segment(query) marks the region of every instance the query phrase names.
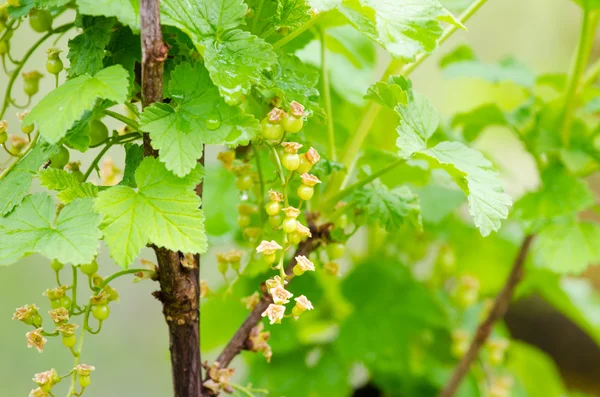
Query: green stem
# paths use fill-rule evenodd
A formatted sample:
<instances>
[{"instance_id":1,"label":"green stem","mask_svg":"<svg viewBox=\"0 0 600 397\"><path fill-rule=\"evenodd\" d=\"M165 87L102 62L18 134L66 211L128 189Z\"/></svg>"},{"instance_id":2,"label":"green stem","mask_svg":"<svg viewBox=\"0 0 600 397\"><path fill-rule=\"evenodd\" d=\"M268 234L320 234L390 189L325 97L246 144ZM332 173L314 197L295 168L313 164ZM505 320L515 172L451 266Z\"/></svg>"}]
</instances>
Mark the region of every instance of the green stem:
<instances>
[{"instance_id":1,"label":"green stem","mask_svg":"<svg viewBox=\"0 0 600 397\"><path fill-rule=\"evenodd\" d=\"M328 183L327 190L329 194L343 188L348 184L354 170L357 159L357 155L362 145L373 125L382 108L378 103L371 102L368 107L356 132L352 137L347 146L343 151L344 155L342 163L346 169L345 177L340 172L333 175L332 180ZM411 73L431 55L423 52L416 59L414 63L398 67L399 62L392 60L382 78L387 79L390 75L401 74L407 77ZM488 0L477 0L466 10L461 15L458 20L463 24L469 20ZM453 25L445 30L438 42L441 44L448 40L460 27Z\"/></svg>"},{"instance_id":2,"label":"green stem","mask_svg":"<svg viewBox=\"0 0 600 397\"><path fill-rule=\"evenodd\" d=\"M19 159L23 157L34 147L36 143L38 138L38 134L37 133L25 149L17 156L16 160L11 163L0 175L0 180L1 180L9 174L19 162Z\"/></svg>"},{"instance_id":3,"label":"green stem","mask_svg":"<svg viewBox=\"0 0 600 397\"><path fill-rule=\"evenodd\" d=\"M26 62L40 45L46 40L54 34L59 33L71 29L74 25L74 23L68 23L61 26L47 33L43 36L36 42L33 45L26 53L23 58L21 62L17 64L15 69L11 75L6 90L5 94L2 108L0 111L0 119L3 118L9 105L11 101L12 88L19 74Z\"/></svg>"},{"instance_id":4,"label":"green stem","mask_svg":"<svg viewBox=\"0 0 600 397\"><path fill-rule=\"evenodd\" d=\"M318 14L312 18L303 25L297 29L282 38L273 44L273 49L278 49L282 47L291 41L310 28L318 21L320 14Z\"/></svg>"},{"instance_id":5,"label":"green stem","mask_svg":"<svg viewBox=\"0 0 600 397\"><path fill-rule=\"evenodd\" d=\"M80 362L84 339L85 333L89 327L89 319L91 308L91 304L88 304L86 307L83 325L82 329L80 333L78 347L74 354L75 358L73 367L75 368ZM66 397L72 397L73 395L77 395L76 388L77 375L77 371L73 371L70 387Z\"/></svg>"},{"instance_id":6,"label":"green stem","mask_svg":"<svg viewBox=\"0 0 600 397\"><path fill-rule=\"evenodd\" d=\"M255 14L251 27L251 31L254 31L256 28L256 26L262 12L262 9L264 4L264 0L259 0L258 5L255 10Z\"/></svg>"},{"instance_id":7,"label":"green stem","mask_svg":"<svg viewBox=\"0 0 600 397\"><path fill-rule=\"evenodd\" d=\"M378 171L356 182L342 190L333 196L327 201L327 205L333 205L353 192L380 177L388 172L405 163L406 159L400 158Z\"/></svg>"},{"instance_id":8,"label":"green stem","mask_svg":"<svg viewBox=\"0 0 600 397\"><path fill-rule=\"evenodd\" d=\"M107 109L107 110L104 111L105 115L106 115L120 121L124 123L133 129L137 131L139 131L140 127L138 123L136 121L118 113L111 111Z\"/></svg>"},{"instance_id":9,"label":"green stem","mask_svg":"<svg viewBox=\"0 0 600 397\"><path fill-rule=\"evenodd\" d=\"M582 78L582 83L581 81L580 89L583 89L591 85L597 80L599 75L600 75L600 59L598 59L591 65Z\"/></svg>"},{"instance_id":10,"label":"green stem","mask_svg":"<svg viewBox=\"0 0 600 397\"><path fill-rule=\"evenodd\" d=\"M257 170L259 181L260 192L260 196L258 202L260 209L261 227L264 226L265 218L266 214L264 210L265 202L264 204L265 196L265 185L260 158L260 154L256 146L257 145L252 144L252 149L254 153Z\"/></svg>"},{"instance_id":11,"label":"green stem","mask_svg":"<svg viewBox=\"0 0 600 397\"><path fill-rule=\"evenodd\" d=\"M321 71L325 109L327 117L329 151L330 160L336 161L337 157L336 155L335 136L332 106L330 85L327 65L326 54L327 51L325 31L321 30L320 34L321 42Z\"/></svg>"},{"instance_id":12,"label":"green stem","mask_svg":"<svg viewBox=\"0 0 600 397\"><path fill-rule=\"evenodd\" d=\"M584 69L588 62L598 21L597 14L584 10L578 46L574 59L565 95L565 105L560 133L563 145L568 148L571 137L571 126L576 105L576 96L580 80L583 73Z\"/></svg>"},{"instance_id":13,"label":"green stem","mask_svg":"<svg viewBox=\"0 0 600 397\"><path fill-rule=\"evenodd\" d=\"M77 306L77 295L78 273L78 268L72 264L72 301L70 310L70 314L73 314L74 311Z\"/></svg>"},{"instance_id":14,"label":"green stem","mask_svg":"<svg viewBox=\"0 0 600 397\"><path fill-rule=\"evenodd\" d=\"M133 274L141 272L153 272L153 270L140 268L138 269L130 269L121 271L114 274L105 279L102 283L99 288L102 289L112 281L115 279L126 275Z\"/></svg>"},{"instance_id":15,"label":"green stem","mask_svg":"<svg viewBox=\"0 0 600 397\"><path fill-rule=\"evenodd\" d=\"M85 173L83 177L83 182L87 181L88 178L96 167L97 167L100 160L113 145L114 144L112 140L108 142L105 146L98 154L94 159Z\"/></svg>"}]
</instances>

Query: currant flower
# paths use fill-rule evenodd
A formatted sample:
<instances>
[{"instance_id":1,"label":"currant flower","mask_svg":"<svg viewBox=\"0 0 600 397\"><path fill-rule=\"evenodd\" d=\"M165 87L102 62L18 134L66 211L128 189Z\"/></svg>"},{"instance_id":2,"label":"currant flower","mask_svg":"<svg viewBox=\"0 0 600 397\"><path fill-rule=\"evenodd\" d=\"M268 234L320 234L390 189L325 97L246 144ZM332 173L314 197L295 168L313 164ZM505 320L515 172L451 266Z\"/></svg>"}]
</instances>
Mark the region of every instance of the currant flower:
<instances>
[{"instance_id":1,"label":"currant flower","mask_svg":"<svg viewBox=\"0 0 600 397\"><path fill-rule=\"evenodd\" d=\"M287 114L282 109L275 107L268 114L268 121L271 123L276 124L280 123L285 116Z\"/></svg>"},{"instance_id":2,"label":"currant flower","mask_svg":"<svg viewBox=\"0 0 600 397\"><path fill-rule=\"evenodd\" d=\"M233 375L235 370L232 368L220 368L220 364L216 362L207 370L209 379L203 383L203 386L210 389L215 393L217 393L222 390L229 393L232 392L231 386L229 384L230 379Z\"/></svg>"},{"instance_id":3,"label":"currant flower","mask_svg":"<svg viewBox=\"0 0 600 397\"><path fill-rule=\"evenodd\" d=\"M42 328L39 328L35 330L26 333L26 339L28 348L35 348L39 353L43 353L47 339L41 334Z\"/></svg>"},{"instance_id":4,"label":"currant flower","mask_svg":"<svg viewBox=\"0 0 600 397\"><path fill-rule=\"evenodd\" d=\"M304 255L300 255L295 257L296 262L297 262L293 269L294 274L297 276L301 276L304 272L309 271L315 271L315 267L313 263L305 256Z\"/></svg>"},{"instance_id":5,"label":"currant flower","mask_svg":"<svg viewBox=\"0 0 600 397\"><path fill-rule=\"evenodd\" d=\"M275 287L270 289L269 292L272 296L275 304L281 305L289 303L289 299L294 295L287 291L282 285L278 285Z\"/></svg>"},{"instance_id":6,"label":"currant flower","mask_svg":"<svg viewBox=\"0 0 600 397\"><path fill-rule=\"evenodd\" d=\"M302 313L308 310L313 310L314 308L311 302L303 295L300 296L296 298L295 297L296 304L292 310L292 314L296 320L297 320Z\"/></svg>"},{"instance_id":7,"label":"currant flower","mask_svg":"<svg viewBox=\"0 0 600 397\"><path fill-rule=\"evenodd\" d=\"M47 392L38 387L38 388L31 390L29 397L48 397L49 395Z\"/></svg>"},{"instance_id":8,"label":"currant flower","mask_svg":"<svg viewBox=\"0 0 600 397\"><path fill-rule=\"evenodd\" d=\"M28 325L36 324L41 326L41 318L38 312L38 307L34 304L30 304L17 308L12 318L14 320L18 320Z\"/></svg>"},{"instance_id":9,"label":"currant flower","mask_svg":"<svg viewBox=\"0 0 600 397\"><path fill-rule=\"evenodd\" d=\"M64 324L62 325L61 325L56 328L62 335L64 337L74 336L75 332L79 325L75 324Z\"/></svg>"},{"instance_id":10,"label":"currant flower","mask_svg":"<svg viewBox=\"0 0 600 397\"><path fill-rule=\"evenodd\" d=\"M282 193L270 189L268 193L270 201L265 205L265 210L269 216L273 217L278 215L281 210L281 206L280 203L285 199Z\"/></svg>"},{"instance_id":11,"label":"currant flower","mask_svg":"<svg viewBox=\"0 0 600 397\"><path fill-rule=\"evenodd\" d=\"M266 280L265 284L266 284L268 290L272 289L279 285L284 286L288 283L287 280L282 280L280 276L275 276L271 279Z\"/></svg>"},{"instance_id":12,"label":"currant flower","mask_svg":"<svg viewBox=\"0 0 600 397\"><path fill-rule=\"evenodd\" d=\"M271 189L270 191L269 189L268 195L270 200L276 202L280 202L284 201L284 195L281 193L277 191Z\"/></svg>"},{"instance_id":13,"label":"currant flower","mask_svg":"<svg viewBox=\"0 0 600 397\"><path fill-rule=\"evenodd\" d=\"M286 307L282 305L270 304L266 310L260 316L264 317L268 316L271 326L273 324L280 324L282 319L283 319Z\"/></svg>"},{"instance_id":14,"label":"currant flower","mask_svg":"<svg viewBox=\"0 0 600 397\"><path fill-rule=\"evenodd\" d=\"M206 281L204 280L200 280L200 298L204 298L210 295L212 291L210 289Z\"/></svg>"},{"instance_id":15,"label":"currant flower","mask_svg":"<svg viewBox=\"0 0 600 397\"><path fill-rule=\"evenodd\" d=\"M79 376L79 383L82 388L84 388L88 387L91 382L91 377L90 379L91 372L95 370L95 367L90 365L84 364L79 364L74 368L74 372L75 370Z\"/></svg>"},{"instance_id":16,"label":"currant flower","mask_svg":"<svg viewBox=\"0 0 600 397\"><path fill-rule=\"evenodd\" d=\"M65 296L67 290L66 286L62 286L52 289L46 289L46 290L43 294L43 295L48 297L50 300L54 300L59 299Z\"/></svg>"},{"instance_id":17,"label":"currant flower","mask_svg":"<svg viewBox=\"0 0 600 397\"><path fill-rule=\"evenodd\" d=\"M3 134L7 132L8 130L8 122L5 120L0 120L0 134Z\"/></svg>"},{"instance_id":18,"label":"currant flower","mask_svg":"<svg viewBox=\"0 0 600 397\"><path fill-rule=\"evenodd\" d=\"M302 183L298 186L297 191L298 196L303 200L307 201L311 199L314 194L314 186L322 182L315 176L307 173L301 174Z\"/></svg>"},{"instance_id":19,"label":"currant flower","mask_svg":"<svg viewBox=\"0 0 600 397\"><path fill-rule=\"evenodd\" d=\"M154 280L158 280L158 273L157 275L158 267L153 262L145 259L140 258L140 264L149 271L139 271L134 274L135 277L133 281L138 282L149 279Z\"/></svg>"},{"instance_id":20,"label":"currant flower","mask_svg":"<svg viewBox=\"0 0 600 397\"><path fill-rule=\"evenodd\" d=\"M64 323L68 322L69 318L69 312L66 308L62 307L60 307L49 311L49 314L54 323L58 325Z\"/></svg>"},{"instance_id":21,"label":"currant flower","mask_svg":"<svg viewBox=\"0 0 600 397\"><path fill-rule=\"evenodd\" d=\"M248 338L250 351L255 352L262 352L264 356L269 363L272 356L272 350L270 346L267 342L270 337L270 332L263 332L264 325L261 321L257 326L253 327L250 333Z\"/></svg>"},{"instance_id":22,"label":"currant flower","mask_svg":"<svg viewBox=\"0 0 600 397\"><path fill-rule=\"evenodd\" d=\"M49 392L57 379L59 379L58 375L54 369L40 373L36 373L34 376L33 381L35 383L45 392Z\"/></svg>"},{"instance_id":23,"label":"currant flower","mask_svg":"<svg viewBox=\"0 0 600 397\"><path fill-rule=\"evenodd\" d=\"M260 302L260 296L258 292L254 292L252 295L245 297L241 299L242 303L244 303L246 308L249 310L253 310L256 305Z\"/></svg>"},{"instance_id":24,"label":"currant flower","mask_svg":"<svg viewBox=\"0 0 600 397\"><path fill-rule=\"evenodd\" d=\"M288 170L293 171L297 170L300 164L300 157L297 152L302 146L301 144L294 142L283 142L282 145L284 149L284 153L281 158L282 166Z\"/></svg>"},{"instance_id":25,"label":"currant flower","mask_svg":"<svg viewBox=\"0 0 600 397\"><path fill-rule=\"evenodd\" d=\"M282 247L278 243L273 240L269 242L270 241L263 240L256 249L257 253L262 253L266 262L270 264L274 263L276 258L275 254L277 250L282 250Z\"/></svg>"}]
</instances>

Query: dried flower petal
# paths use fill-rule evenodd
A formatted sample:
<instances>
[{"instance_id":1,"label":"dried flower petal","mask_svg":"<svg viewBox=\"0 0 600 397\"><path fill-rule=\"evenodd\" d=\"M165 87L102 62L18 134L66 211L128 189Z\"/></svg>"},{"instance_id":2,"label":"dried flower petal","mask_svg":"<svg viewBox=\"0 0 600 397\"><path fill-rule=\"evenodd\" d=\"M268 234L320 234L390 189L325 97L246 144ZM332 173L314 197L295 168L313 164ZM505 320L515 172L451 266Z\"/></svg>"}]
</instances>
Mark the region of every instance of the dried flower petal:
<instances>
[{"instance_id":1,"label":"dried flower petal","mask_svg":"<svg viewBox=\"0 0 600 397\"><path fill-rule=\"evenodd\" d=\"M281 193L274 190L269 190L268 194L271 201L278 202L282 202L284 199L284 195Z\"/></svg>"},{"instance_id":2,"label":"dried flower petal","mask_svg":"<svg viewBox=\"0 0 600 397\"><path fill-rule=\"evenodd\" d=\"M290 104L290 112L293 116L298 117L304 116L305 112L305 109L303 105L293 100Z\"/></svg>"},{"instance_id":3,"label":"dried flower petal","mask_svg":"<svg viewBox=\"0 0 600 397\"><path fill-rule=\"evenodd\" d=\"M287 280L282 280L280 276L275 276L271 279L268 279L265 283L267 287L268 291L269 290L276 287L276 286L281 285L283 286L287 284Z\"/></svg>"},{"instance_id":4,"label":"dried flower petal","mask_svg":"<svg viewBox=\"0 0 600 397\"><path fill-rule=\"evenodd\" d=\"M78 374L80 376L90 376L91 372L97 369L93 366L85 364L80 364L73 368Z\"/></svg>"},{"instance_id":5,"label":"dried flower petal","mask_svg":"<svg viewBox=\"0 0 600 397\"><path fill-rule=\"evenodd\" d=\"M285 213L286 217L292 218L296 218L300 215L301 211L298 209L294 207L289 206L281 210Z\"/></svg>"},{"instance_id":6,"label":"dried flower petal","mask_svg":"<svg viewBox=\"0 0 600 397\"><path fill-rule=\"evenodd\" d=\"M283 146L284 150L285 153L294 154L296 154L301 147L304 146L296 142L283 142L281 145Z\"/></svg>"},{"instance_id":7,"label":"dried flower petal","mask_svg":"<svg viewBox=\"0 0 600 397\"><path fill-rule=\"evenodd\" d=\"M294 299L296 302L296 306L303 310L303 311L308 310L313 310L314 308L311 302L303 295L300 296Z\"/></svg>"},{"instance_id":8,"label":"dried flower petal","mask_svg":"<svg viewBox=\"0 0 600 397\"><path fill-rule=\"evenodd\" d=\"M49 311L49 314L51 318L55 324L59 324L65 322L69 320L69 312L66 308L62 307L59 307L59 308Z\"/></svg>"},{"instance_id":9,"label":"dried flower petal","mask_svg":"<svg viewBox=\"0 0 600 397\"><path fill-rule=\"evenodd\" d=\"M315 165L320 159L320 156L317 150L312 147L305 153L306 160L307 159L311 164Z\"/></svg>"},{"instance_id":10,"label":"dried flower petal","mask_svg":"<svg viewBox=\"0 0 600 397\"><path fill-rule=\"evenodd\" d=\"M34 315L39 312L38 311L38 307L34 304L30 304L17 308L12 318L14 320L16 319L23 322L29 321L32 317Z\"/></svg>"},{"instance_id":11,"label":"dried flower petal","mask_svg":"<svg viewBox=\"0 0 600 397\"><path fill-rule=\"evenodd\" d=\"M57 375L56 371L52 368L51 370L40 373L36 373L34 376L33 381L35 383L39 386L47 385L48 384L52 384Z\"/></svg>"},{"instance_id":12,"label":"dried flower petal","mask_svg":"<svg viewBox=\"0 0 600 397\"><path fill-rule=\"evenodd\" d=\"M78 326L77 324L65 324L58 326L56 329L64 336L73 336Z\"/></svg>"},{"instance_id":13,"label":"dried flower petal","mask_svg":"<svg viewBox=\"0 0 600 397\"><path fill-rule=\"evenodd\" d=\"M258 292L255 292L251 295L246 297L241 299L241 300L245 305L245 307L249 310L253 310L255 306L259 303L260 300L260 296Z\"/></svg>"},{"instance_id":14,"label":"dried flower petal","mask_svg":"<svg viewBox=\"0 0 600 397\"><path fill-rule=\"evenodd\" d=\"M310 229L307 227L298 222L296 232L303 237L312 237L312 235Z\"/></svg>"},{"instance_id":15,"label":"dried flower petal","mask_svg":"<svg viewBox=\"0 0 600 397\"><path fill-rule=\"evenodd\" d=\"M200 280L200 298L204 298L208 296L211 292L210 287L209 289L208 285L205 280Z\"/></svg>"},{"instance_id":16,"label":"dried flower petal","mask_svg":"<svg viewBox=\"0 0 600 397\"><path fill-rule=\"evenodd\" d=\"M318 184L322 182L315 176L307 173L305 173L301 175L301 179L303 184L310 187L314 187L317 183Z\"/></svg>"},{"instance_id":17,"label":"dried flower petal","mask_svg":"<svg viewBox=\"0 0 600 397\"><path fill-rule=\"evenodd\" d=\"M282 109L275 107L268 114L268 118L269 122L277 124L280 123L283 118L284 118L286 114Z\"/></svg>"},{"instance_id":18,"label":"dried flower petal","mask_svg":"<svg viewBox=\"0 0 600 397\"><path fill-rule=\"evenodd\" d=\"M50 395L39 387L30 391L29 397L47 397Z\"/></svg>"}]
</instances>

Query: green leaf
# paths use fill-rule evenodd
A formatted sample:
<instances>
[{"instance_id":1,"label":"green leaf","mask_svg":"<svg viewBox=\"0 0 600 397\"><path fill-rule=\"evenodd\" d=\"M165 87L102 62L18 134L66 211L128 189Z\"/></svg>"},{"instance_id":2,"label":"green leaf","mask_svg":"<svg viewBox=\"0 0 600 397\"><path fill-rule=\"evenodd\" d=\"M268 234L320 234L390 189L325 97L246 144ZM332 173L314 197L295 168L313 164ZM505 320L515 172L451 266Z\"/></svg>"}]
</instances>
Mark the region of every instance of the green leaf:
<instances>
[{"instance_id":1,"label":"green leaf","mask_svg":"<svg viewBox=\"0 0 600 397\"><path fill-rule=\"evenodd\" d=\"M450 174L468 197L469 211L482 235L486 236L500 228L502 220L507 218L509 209L512 204L511 198L505 193L501 179L490 161L485 158L479 151L470 148L458 142L443 142L432 148L420 151L419 153L435 162Z\"/></svg>"},{"instance_id":2,"label":"green leaf","mask_svg":"<svg viewBox=\"0 0 600 397\"><path fill-rule=\"evenodd\" d=\"M482 235L486 236L500 228L502 218L506 219L511 202L510 197L504 193L502 183L497 172L491 163L481 153L458 142L443 142L432 148L427 149L427 142L436 130L439 123L439 117L433 105L424 96L414 93L407 106L397 106L396 110L401 117L400 124L397 130L399 137L396 142L400 155L408 159L412 157L428 159L435 166L440 167L449 173L468 197L470 215L473 215L475 225L479 228Z\"/></svg>"},{"instance_id":3,"label":"green leaf","mask_svg":"<svg viewBox=\"0 0 600 397\"><path fill-rule=\"evenodd\" d=\"M426 148L426 143L436 130L439 124L439 116L435 108L428 98L417 93L413 93L407 105L400 105L395 108L400 117L400 123L397 129L399 136L396 142L397 147L400 149L400 155L404 157L410 157L413 153Z\"/></svg>"},{"instance_id":4,"label":"green leaf","mask_svg":"<svg viewBox=\"0 0 600 397\"><path fill-rule=\"evenodd\" d=\"M403 186L390 190L385 185L379 184L374 184L362 188L356 191L351 198L350 204L357 210L363 212L370 224L380 223L389 232L393 232L399 229L401 225L408 221L408 222L418 229L422 228L421 210L418 196L407 187Z\"/></svg>"},{"instance_id":5,"label":"green leaf","mask_svg":"<svg viewBox=\"0 0 600 397\"><path fill-rule=\"evenodd\" d=\"M559 397L565 395L566 390L561 381L561 377L559 372L551 358L541 351L534 347L523 343L512 341L511 343L506 366L510 373L516 376L518 382L522 384L526 391L528 397Z\"/></svg>"},{"instance_id":6,"label":"green leaf","mask_svg":"<svg viewBox=\"0 0 600 397\"><path fill-rule=\"evenodd\" d=\"M81 14L100 16L115 17L122 23L131 27L132 31L139 32L140 28L139 22L140 16L139 1L131 0L108 0L100 2L92 0L76 0L79 10Z\"/></svg>"},{"instance_id":7,"label":"green leaf","mask_svg":"<svg viewBox=\"0 0 600 397\"><path fill-rule=\"evenodd\" d=\"M274 28L276 29L287 28L291 30L294 30L311 19L310 6L305 0L278 0L276 12L273 19Z\"/></svg>"},{"instance_id":8,"label":"green leaf","mask_svg":"<svg viewBox=\"0 0 600 397\"><path fill-rule=\"evenodd\" d=\"M571 219L571 220L553 223L543 228L539 233L535 243L533 251L535 264L539 267L546 268L557 273L566 274L580 274L587 268L589 264L600 261L600 247L597 242L600 241L600 225L588 222L581 222Z\"/></svg>"},{"instance_id":9,"label":"green leaf","mask_svg":"<svg viewBox=\"0 0 600 397\"><path fill-rule=\"evenodd\" d=\"M54 190L59 192L57 196L59 200L66 204L78 198L96 198L99 189L94 185L88 182L84 183L80 182L74 175L64 170L50 168L40 172L39 176L41 185L50 190Z\"/></svg>"},{"instance_id":10,"label":"green leaf","mask_svg":"<svg viewBox=\"0 0 600 397\"><path fill-rule=\"evenodd\" d=\"M318 69L311 65L305 64L296 56L284 53L280 53L276 62L273 66L271 71L266 72L261 83L262 88L261 93L269 102L275 97L280 98L286 106L292 101L296 101L304 105L308 113L319 113L323 110L319 107L318 100L319 93L316 87L320 79L320 75Z\"/></svg>"},{"instance_id":11,"label":"green leaf","mask_svg":"<svg viewBox=\"0 0 600 397\"><path fill-rule=\"evenodd\" d=\"M439 224L449 215L465 202L465 198L463 192L455 188L450 188L440 185L430 184L421 188L415 189L418 195L423 219L426 223Z\"/></svg>"},{"instance_id":12,"label":"green leaf","mask_svg":"<svg viewBox=\"0 0 600 397\"><path fill-rule=\"evenodd\" d=\"M496 125L503 126L508 124L506 116L497 104L485 104L468 112L456 114L452 120L452 126L455 127L461 126L462 128L464 138L469 142L475 140L485 128Z\"/></svg>"},{"instance_id":13,"label":"green leaf","mask_svg":"<svg viewBox=\"0 0 600 397\"><path fill-rule=\"evenodd\" d=\"M102 98L119 103L124 102L128 96L128 72L119 65L115 65L104 69L94 76L82 75L68 81L51 92L42 99L25 118L24 122L28 124L36 123L41 134L49 143L56 143L65 136L68 130L88 111L92 109L98 98Z\"/></svg>"},{"instance_id":14,"label":"green leaf","mask_svg":"<svg viewBox=\"0 0 600 397\"><path fill-rule=\"evenodd\" d=\"M590 11L600 8L600 0L572 0L585 10Z\"/></svg>"},{"instance_id":15,"label":"green leaf","mask_svg":"<svg viewBox=\"0 0 600 397\"><path fill-rule=\"evenodd\" d=\"M104 191L100 192L95 202L95 209L103 215L101 228L104 234L104 239L115 262L125 269L132 262L146 244L151 243L171 250L189 253L204 253L208 247L204 226L204 215L200 208L201 201L194 191L194 187L202 180L203 168L198 164L191 174L179 179L166 169L162 163L153 158L145 158L134 173L138 190L125 186L114 186Z\"/></svg>"},{"instance_id":16,"label":"green leaf","mask_svg":"<svg viewBox=\"0 0 600 397\"><path fill-rule=\"evenodd\" d=\"M229 104L239 104L244 94L248 93L253 83L259 82L262 70L268 68L277 60L270 44L248 32L237 29L223 34L219 39L205 39L205 64L213 81L219 88L221 94Z\"/></svg>"},{"instance_id":17,"label":"green leaf","mask_svg":"<svg viewBox=\"0 0 600 397\"><path fill-rule=\"evenodd\" d=\"M441 22L446 22L464 28L458 20L436 0L361 0L362 5L357 0L347 1L339 9L357 29L386 48L393 56L412 63L419 52L432 53L437 47L437 41L443 33Z\"/></svg>"},{"instance_id":18,"label":"green leaf","mask_svg":"<svg viewBox=\"0 0 600 397\"><path fill-rule=\"evenodd\" d=\"M173 99L171 104L156 103L146 108L140 117L143 130L149 132L154 148L159 149L159 159L164 162L167 168L179 176L184 176L194 168L198 159L202 157L202 144L223 144L230 135L245 133L251 139L259 132L259 122L253 117L242 113L241 109L227 105L219 95L217 88L213 85L206 69L199 63L192 65L183 62L173 70L169 84L169 91Z\"/></svg>"},{"instance_id":19,"label":"green leaf","mask_svg":"<svg viewBox=\"0 0 600 397\"><path fill-rule=\"evenodd\" d=\"M514 213L521 219L532 221L539 220L548 220L569 215L573 215L590 207L595 201L594 195L585 181L568 174L562 167L556 166L552 166L543 171L541 177L542 185L537 191L528 193L521 198L515 205Z\"/></svg>"},{"instance_id":20,"label":"green leaf","mask_svg":"<svg viewBox=\"0 0 600 397\"><path fill-rule=\"evenodd\" d=\"M261 71L269 67L277 60L270 44L248 32L235 28L243 23L247 7L242 0L211 0L206 4L197 0L166 0L161 2L162 23L179 28L189 36L200 52L204 55L205 65L209 72L213 81L218 87L221 94L229 104L238 104L244 95L248 93L253 83L257 83L261 76Z\"/></svg>"},{"instance_id":21,"label":"green leaf","mask_svg":"<svg viewBox=\"0 0 600 397\"><path fill-rule=\"evenodd\" d=\"M374 101L381 105L392 109L399 105L408 105L408 94L407 90L410 89L410 81L402 76L393 76L386 82L380 81L376 83L368 89L365 99Z\"/></svg>"},{"instance_id":22,"label":"green leaf","mask_svg":"<svg viewBox=\"0 0 600 397\"><path fill-rule=\"evenodd\" d=\"M87 74L93 76L103 68L103 61L105 54L105 48L109 42L111 37L111 30L115 24L115 20L111 18L99 17L89 17L83 16L82 23L83 32L68 41L69 50L67 57L71 63L68 72L69 78Z\"/></svg>"},{"instance_id":23,"label":"green leaf","mask_svg":"<svg viewBox=\"0 0 600 397\"><path fill-rule=\"evenodd\" d=\"M486 64L476 60L469 60L447 63L443 71L445 78L453 78L462 77L483 79L492 83L497 83L509 81L528 89L532 89L535 85L536 81L535 75L525 66L511 58L506 58L495 64Z\"/></svg>"},{"instance_id":24,"label":"green leaf","mask_svg":"<svg viewBox=\"0 0 600 397\"><path fill-rule=\"evenodd\" d=\"M89 198L78 199L66 205L55 218L56 207L52 198L45 193L37 193L26 197L20 206L5 218L0 218L0 264L5 265L13 263L22 257L35 253L39 253L51 259L55 259L61 262L77 265L91 262L97 254L101 233L98 227L101 218L93 210L93 201Z\"/></svg>"},{"instance_id":25,"label":"green leaf","mask_svg":"<svg viewBox=\"0 0 600 397\"><path fill-rule=\"evenodd\" d=\"M125 168L123 174L123 178L119 184L122 185L131 187L136 189L137 185L135 178L135 172L143 159L143 146L136 144L129 143L125 145Z\"/></svg>"},{"instance_id":26,"label":"green leaf","mask_svg":"<svg viewBox=\"0 0 600 397\"><path fill-rule=\"evenodd\" d=\"M45 161L56 153L57 148L38 141L36 146L31 151L18 161L17 165L0 181L0 215L4 216L11 211L17 205L18 205L28 192L32 182L33 177Z\"/></svg>"},{"instance_id":27,"label":"green leaf","mask_svg":"<svg viewBox=\"0 0 600 397\"><path fill-rule=\"evenodd\" d=\"M477 59L475 54L471 47L467 45L459 45L453 50L441 57L439 64L442 69L443 69L453 63L464 61L473 61Z\"/></svg>"}]
</instances>

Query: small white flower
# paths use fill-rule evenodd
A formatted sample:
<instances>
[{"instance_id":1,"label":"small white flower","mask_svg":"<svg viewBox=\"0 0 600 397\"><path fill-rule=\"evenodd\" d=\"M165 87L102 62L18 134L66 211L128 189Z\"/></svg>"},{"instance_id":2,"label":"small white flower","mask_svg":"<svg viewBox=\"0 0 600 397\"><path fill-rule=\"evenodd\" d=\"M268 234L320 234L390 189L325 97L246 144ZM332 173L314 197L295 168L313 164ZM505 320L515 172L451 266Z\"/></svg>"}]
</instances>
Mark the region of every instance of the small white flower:
<instances>
[{"instance_id":1,"label":"small white flower","mask_svg":"<svg viewBox=\"0 0 600 397\"><path fill-rule=\"evenodd\" d=\"M303 295L300 296L294 299L296 302L296 306L304 310L313 310L314 308L311 302Z\"/></svg>"},{"instance_id":2,"label":"small white flower","mask_svg":"<svg viewBox=\"0 0 600 397\"><path fill-rule=\"evenodd\" d=\"M80 376L90 376L91 372L97 369L93 366L85 364L78 364L74 369L78 374Z\"/></svg>"},{"instance_id":3,"label":"small white flower","mask_svg":"<svg viewBox=\"0 0 600 397\"><path fill-rule=\"evenodd\" d=\"M50 395L39 387L30 391L29 397L47 397Z\"/></svg>"},{"instance_id":4,"label":"small white flower","mask_svg":"<svg viewBox=\"0 0 600 397\"><path fill-rule=\"evenodd\" d=\"M269 290L269 292L272 296L275 303L278 304L285 304L289 302L289 300L293 295L288 291L281 285L277 285L277 286Z\"/></svg>"},{"instance_id":5,"label":"small white flower","mask_svg":"<svg viewBox=\"0 0 600 397\"><path fill-rule=\"evenodd\" d=\"M260 315L263 317L268 316L271 325L272 324L277 324L281 323L282 318L283 319L285 311L285 306L274 304L270 304L266 310Z\"/></svg>"},{"instance_id":6,"label":"small white flower","mask_svg":"<svg viewBox=\"0 0 600 397\"><path fill-rule=\"evenodd\" d=\"M315 271L315 267L313 263L305 256L301 255L302 256L296 256L295 258L297 262L297 266L303 271Z\"/></svg>"},{"instance_id":7,"label":"small white flower","mask_svg":"<svg viewBox=\"0 0 600 397\"><path fill-rule=\"evenodd\" d=\"M287 280L282 280L280 276L275 276L271 279L268 279L265 283L267 287L268 290L274 288L279 285L283 286L287 284L288 283Z\"/></svg>"},{"instance_id":8,"label":"small white flower","mask_svg":"<svg viewBox=\"0 0 600 397\"><path fill-rule=\"evenodd\" d=\"M37 373L34 375L33 382L37 384L39 386L47 385L52 383L56 376L56 371L54 369L40 373Z\"/></svg>"},{"instance_id":9,"label":"small white flower","mask_svg":"<svg viewBox=\"0 0 600 397\"><path fill-rule=\"evenodd\" d=\"M282 248L278 243L273 240L269 242L270 241L263 240L260 244L256 249L257 253L262 253L265 255L269 255L274 254L277 250L281 250Z\"/></svg>"},{"instance_id":10,"label":"small white flower","mask_svg":"<svg viewBox=\"0 0 600 397\"><path fill-rule=\"evenodd\" d=\"M289 206L285 208L282 208L282 210L288 218L296 218L300 215L301 211L299 209Z\"/></svg>"}]
</instances>

